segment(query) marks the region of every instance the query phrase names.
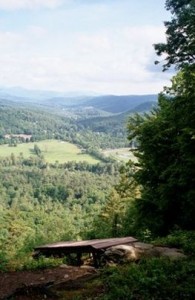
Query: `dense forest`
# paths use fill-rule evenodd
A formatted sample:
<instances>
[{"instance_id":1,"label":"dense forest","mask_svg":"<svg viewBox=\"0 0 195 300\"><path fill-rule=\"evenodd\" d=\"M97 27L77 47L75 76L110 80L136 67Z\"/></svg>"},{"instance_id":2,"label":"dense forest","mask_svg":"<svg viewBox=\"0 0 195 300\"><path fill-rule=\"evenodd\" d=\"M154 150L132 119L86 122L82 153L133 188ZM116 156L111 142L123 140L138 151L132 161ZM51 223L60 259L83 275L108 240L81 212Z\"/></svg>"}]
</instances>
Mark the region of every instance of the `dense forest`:
<instances>
[{"instance_id":1,"label":"dense forest","mask_svg":"<svg viewBox=\"0 0 195 300\"><path fill-rule=\"evenodd\" d=\"M86 163L75 164L71 163L58 166L46 165L44 161L38 158L33 161L26 160L20 157L16 158L10 157L0 161L1 170L0 179L1 202L0 206L1 214L1 233L0 237L1 245L1 251L6 254L7 258L14 258L24 251L29 250L38 243L43 243L58 240L79 239L84 237L90 229L90 225L93 219L94 215L98 213L109 197L113 184L117 183L118 173L118 165L98 165L90 168Z\"/></svg>"},{"instance_id":2,"label":"dense forest","mask_svg":"<svg viewBox=\"0 0 195 300\"><path fill-rule=\"evenodd\" d=\"M193 299L195 295L194 283L195 265L194 259L195 237L195 200L195 76L195 0L166 0L166 8L172 15L171 21L165 22L167 41L154 45L156 54L163 57L162 67L164 71L174 66L177 73L172 79L170 87L165 87L158 97L158 102L154 103L152 98L137 106L137 111L131 110L120 112L110 111L110 116L89 114L84 109L76 119L76 109L70 118L67 111L58 111L57 106L53 112L49 108L34 106L26 107L24 103L0 102L0 141L2 145L9 143L11 147L16 147L20 143L36 142L41 140L52 139L70 142L79 146L86 152L99 159L97 165L85 162L52 163L44 159L35 143L34 151L37 155L26 158L23 154L0 157L0 270L24 268L29 262L33 247L44 243L62 240L74 240L126 236L133 235L142 241L181 248L189 256L182 261L174 262L158 258L133 264L105 269L101 278L106 287L106 293L99 299ZM137 159L126 164L104 156L101 149L129 147L136 143L134 153ZM29 139L19 136L20 134L29 135Z\"/></svg>"}]
</instances>

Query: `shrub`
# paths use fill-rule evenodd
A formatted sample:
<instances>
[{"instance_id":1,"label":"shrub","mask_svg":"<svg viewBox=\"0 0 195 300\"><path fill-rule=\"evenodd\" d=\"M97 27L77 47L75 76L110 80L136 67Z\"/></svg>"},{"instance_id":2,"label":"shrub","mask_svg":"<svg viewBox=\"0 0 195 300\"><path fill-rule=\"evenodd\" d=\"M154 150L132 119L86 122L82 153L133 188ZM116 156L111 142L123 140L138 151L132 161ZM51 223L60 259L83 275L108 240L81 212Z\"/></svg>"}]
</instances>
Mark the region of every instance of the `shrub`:
<instances>
[{"instance_id":1,"label":"shrub","mask_svg":"<svg viewBox=\"0 0 195 300\"><path fill-rule=\"evenodd\" d=\"M158 245L160 244L166 246L181 248L186 254L195 255L195 231L191 231L175 230L167 236L162 238L159 238L155 240L154 244Z\"/></svg>"},{"instance_id":2,"label":"shrub","mask_svg":"<svg viewBox=\"0 0 195 300\"><path fill-rule=\"evenodd\" d=\"M193 275L195 274L195 261L183 260L175 262L164 259L154 259L142 261L138 264L133 264L115 268L110 268L104 271L103 280L107 289L107 294L101 299L110 300L114 299L119 300L129 300L133 299L146 300L164 300L195 299L195 279Z\"/></svg>"},{"instance_id":3,"label":"shrub","mask_svg":"<svg viewBox=\"0 0 195 300\"><path fill-rule=\"evenodd\" d=\"M0 252L0 273L2 271L6 271L7 269L7 265L8 261L5 253L4 252Z\"/></svg>"},{"instance_id":4,"label":"shrub","mask_svg":"<svg viewBox=\"0 0 195 300\"><path fill-rule=\"evenodd\" d=\"M17 266L16 267L17 270L31 270L42 269L54 267L59 266L61 263L62 265L62 259L52 258L47 258L43 256L41 256L37 259L34 259L31 257L28 258L19 265Z\"/></svg>"}]
</instances>

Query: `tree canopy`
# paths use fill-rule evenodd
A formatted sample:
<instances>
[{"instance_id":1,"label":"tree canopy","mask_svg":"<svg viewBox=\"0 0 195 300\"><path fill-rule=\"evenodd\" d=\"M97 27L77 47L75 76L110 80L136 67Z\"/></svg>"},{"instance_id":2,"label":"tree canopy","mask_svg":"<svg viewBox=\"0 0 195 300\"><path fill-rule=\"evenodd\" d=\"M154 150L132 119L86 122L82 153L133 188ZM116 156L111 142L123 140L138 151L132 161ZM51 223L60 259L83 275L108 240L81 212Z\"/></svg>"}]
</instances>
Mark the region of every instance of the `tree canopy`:
<instances>
[{"instance_id":1,"label":"tree canopy","mask_svg":"<svg viewBox=\"0 0 195 300\"><path fill-rule=\"evenodd\" d=\"M166 36L167 40L166 43L159 43L154 45L157 55L161 56L163 53L165 56L165 61L163 67L164 71L174 65L178 68L182 68L185 64L190 65L195 64L195 0L166 0L166 9L170 11L172 15L171 21L167 21L164 23L166 28Z\"/></svg>"},{"instance_id":2,"label":"tree canopy","mask_svg":"<svg viewBox=\"0 0 195 300\"><path fill-rule=\"evenodd\" d=\"M141 188L141 197L136 201L137 213L137 227L151 230L154 234L161 235L167 234L173 227L178 227L184 229L195 229L194 214L195 216L195 104L195 1L183 0L166 0L166 8L171 11L173 17L170 22L165 22L167 39L167 43L163 44L156 44L155 48L158 55L166 54L164 69L165 70L174 64L179 70L178 74L173 77L171 87L165 88L165 92L159 95L158 106L151 114L143 115L137 115L129 119L129 140L136 138L138 142L138 159L137 170L135 177Z\"/></svg>"}]
</instances>

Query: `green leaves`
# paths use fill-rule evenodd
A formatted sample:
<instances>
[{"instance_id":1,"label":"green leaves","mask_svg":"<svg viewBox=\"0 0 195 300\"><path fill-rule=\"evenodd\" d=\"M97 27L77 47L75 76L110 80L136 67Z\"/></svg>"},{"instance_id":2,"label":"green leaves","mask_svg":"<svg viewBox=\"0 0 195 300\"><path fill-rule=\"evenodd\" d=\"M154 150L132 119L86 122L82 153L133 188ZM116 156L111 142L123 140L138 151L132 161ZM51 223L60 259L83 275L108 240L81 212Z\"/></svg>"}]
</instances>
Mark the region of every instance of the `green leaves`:
<instances>
[{"instance_id":1,"label":"green leaves","mask_svg":"<svg viewBox=\"0 0 195 300\"><path fill-rule=\"evenodd\" d=\"M135 203L137 214L136 218L137 228L144 230L150 230L153 234L162 235L166 234L176 226L186 229L195 229L195 223L193 217L195 214L195 205L194 201L195 193L195 84L195 0L166 0L166 9L171 11L172 17L171 21L165 22L167 42L154 45L157 55L165 55L165 59L163 69L165 70L174 65L180 70L177 75L173 77L171 87L165 87L164 92L159 95L158 106L151 114L142 116L136 115L130 118L128 127L130 140L136 139L138 146L138 169L135 175L137 182L142 188L141 197Z\"/></svg>"},{"instance_id":2,"label":"green leaves","mask_svg":"<svg viewBox=\"0 0 195 300\"><path fill-rule=\"evenodd\" d=\"M158 56L165 55L165 62L163 66L164 71L168 69L174 64L178 69L183 68L187 64L192 66L195 62L195 0L166 0L166 8L171 11L173 17L172 17L171 21L165 22L167 42L163 43L155 44L154 47Z\"/></svg>"},{"instance_id":3,"label":"green leaves","mask_svg":"<svg viewBox=\"0 0 195 300\"><path fill-rule=\"evenodd\" d=\"M193 299L195 294L194 281L195 264L193 260L179 261L172 262L165 259L154 258L142 261L138 264L131 264L120 267L112 268L105 270L103 279L107 292L103 299L108 300L114 299L123 300L135 299L146 300L161 300L168 299L172 300L185 299Z\"/></svg>"},{"instance_id":4,"label":"green leaves","mask_svg":"<svg viewBox=\"0 0 195 300\"><path fill-rule=\"evenodd\" d=\"M140 116L136 115L129 120L129 138L137 139L138 145L138 167L135 178L142 189L141 199L135 202L138 211L137 222L137 227L150 230L155 234L167 234L175 225L185 229L195 229L195 224L193 218L195 214L195 207L193 198L195 194L195 170L195 158L194 154L195 144L195 118L194 77L193 68L189 67L181 71L174 77L172 86L168 92L168 96L164 94L159 94L158 108L150 115Z\"/></svg>"}]
</instances>

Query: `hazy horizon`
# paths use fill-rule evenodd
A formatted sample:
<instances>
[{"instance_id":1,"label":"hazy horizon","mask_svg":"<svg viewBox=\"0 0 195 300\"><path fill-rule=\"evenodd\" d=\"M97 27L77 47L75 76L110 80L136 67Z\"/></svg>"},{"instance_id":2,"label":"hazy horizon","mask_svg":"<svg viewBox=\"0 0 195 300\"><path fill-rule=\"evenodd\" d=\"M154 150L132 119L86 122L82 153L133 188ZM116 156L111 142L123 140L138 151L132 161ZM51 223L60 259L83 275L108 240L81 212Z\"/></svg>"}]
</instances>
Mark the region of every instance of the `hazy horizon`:
<instances>
[{"instance_id":1,"label":"hazy horizon","mask_svg":"<svg viewBox=\"0 0 195 300\"><path fill-rule=\"evenodd\" d=\"M154 65L156 57L152 44L165 41L165 29L162 21L171 19L164 7L164 1L145 0L136 2L127 0L46 0L0 0L0 40L1 44L0 55L1 66L0 81L0 87L18 87L34 90L63 92L97 93L103 95L108 94L119 95L142 94L155 94L160 92L165 85L169 84L169 80L172 75L171 72L163 73L161 67Z\"/></svg>"}]
</instances>

